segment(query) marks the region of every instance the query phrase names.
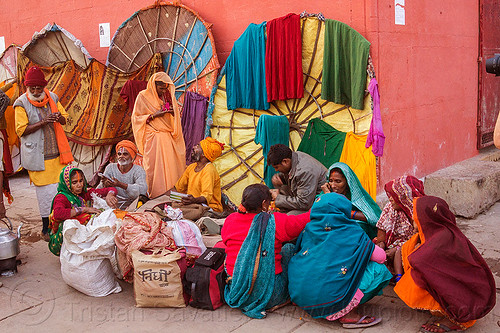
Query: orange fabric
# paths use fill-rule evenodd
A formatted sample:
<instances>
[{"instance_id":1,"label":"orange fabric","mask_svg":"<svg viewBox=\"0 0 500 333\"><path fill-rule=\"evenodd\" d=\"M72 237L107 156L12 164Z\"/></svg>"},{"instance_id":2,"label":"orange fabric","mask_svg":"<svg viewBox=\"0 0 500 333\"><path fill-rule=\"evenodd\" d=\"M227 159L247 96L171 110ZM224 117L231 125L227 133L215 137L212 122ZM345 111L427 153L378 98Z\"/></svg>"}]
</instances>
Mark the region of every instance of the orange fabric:
<instances>
[{"instance_id":1,"label":"orange fabric","mask_svg":"<svg viewBox=\"0 0 500 333\"><path fill-rule=\"evenodd\" d=\"M131 119L134 136L139 152L143 155L143 166L145 170L148 187L149 197L154 198L163 194L174 186L185 170L185 144L182 132L180 111L175 96L175 87L169 76L164 72L157 72L149 80L146 89L140 92L137 97ZM155 81L161 81L166 83L169 89L172 99L172 103L174 114L166 114L160 117L156 117L147 124L148 117L157 111L161 110L164 103L158 96L155 85Z\"/></svg>"},{"instance_id":2,"label":"orange fabric","mask_svg":"<svg viewBox=\"0 0 500 333\"><path fill-rule=\"evenodd\" d=\"M129 140L121 140L116 146L117 153L120 148L125 148L134 160L137 155L137 147L134 143Z\"/></svg>"},{"instance_id":3,"label":"orange fabric","mask_svg":"<svg viewBox=\"0 0 500 333\"><path fill-rule=\"evenodd\" d=\"M224 143L222 143L210 137L208 137L200 141L200 145L206 158L211 162L212 162L222 154L222 151L224 147Z\"/></svg>"},{"instance_id":4,"label":"orange fabric","mask_svg":"<svg viewBox=\"0 0 500 333\"><path fill-rule=\"evenodd\" d=\"M42 70L48 83L46 88L58 95L60 103L70 115L64 127L68 139L74 142L85 145L104 145L115 144L121 140L131 138L131 133L130 113L127 105L119 93L125 83L129 80L147 80L161 65L161 54L155 54L149 61L132 73L121 73L112 68L108 67L94 59L87 67L83 69L77 66L73 60L57 64L52 67L37 66ZM36 64L19 51L17 59L18 82L22 82L29 67ZM19 94L25 93L25 89L21 85Z\"/></svg>"},{"instance_id":5,"label":"orange fabric","mask_svg":"<svg viewBox=\"0 0 500 333\"><path fill-rule=\"evenodd\" d=\"M74 160L71 151L65 132L60 123L56 122L53 124L60 156L60 164L68 164ZM45 88L44 90L45 94L45 98L41 102L33 101L26 95L30 103L36 107L43 108L48 102L52 113L59 112L56 104L54 100L50 96L49 90Z\"/></svg>"},{"instance_id":6,"label":"orange fabric","mask_svg":"<svg viewBox=\"0 0 500 333\"><path fill-rule=\"evenodd\" d=\"M15 130L15 113L13 105L9 105L6 110L5 113L6 128L9 146L15 146L19 147L20 143L19 138ZM19 96L19 88L17 83L13 83L10 89L4 91L9 98L13 100ZM5 86L5 81L0 84L0 86Z\"/></svg>"},{"instance_id":7,"label":"orange fabric","mask_svg":"<svg viewBox=\"0 0 500 333\"><path fill-rule=\"evenodd\" d=\"M446 315L446 313L437 301L425 290L419 287L413 280L411 273L412 268L407 257L422 244L426 242L424 237L420 238L419 234L424 235L421 231L420 224L418 220L417 214L413 213L414 219L418 227L419 233L414 235L408 241L404 243L401 249L401 253L403 261L404 274L394 288L394 290L399 297L410 307L414 309L427 310L438 313L442 316L446 317L455 324L460 326L464 329L471 327L475 324L476 320L472 320L464 323L459 323L454 321Z\"/></svg>"}]
</instances>

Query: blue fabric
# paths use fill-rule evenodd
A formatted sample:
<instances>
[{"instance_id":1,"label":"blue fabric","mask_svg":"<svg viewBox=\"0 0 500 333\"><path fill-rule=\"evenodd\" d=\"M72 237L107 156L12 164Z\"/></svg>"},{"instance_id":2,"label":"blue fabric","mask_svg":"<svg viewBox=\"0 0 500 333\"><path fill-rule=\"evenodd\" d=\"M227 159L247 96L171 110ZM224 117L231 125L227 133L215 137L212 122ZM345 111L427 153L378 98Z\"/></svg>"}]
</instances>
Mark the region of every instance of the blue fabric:
<instances>
[{"instance_id":1,"label":"blue fabric","mask_svg":"<svg viewBox=\"0 0 500 333\"><path fill-rule=\"evenodd\" d=\"M237 108L242 108L262 110L267 110L270 106L267 100L266 82L265 71L266 21L258 25L251 23L240 37L235 42L231 52L226 61L226 84L227 106L228 110L233 110Z\"/></svg>"},{"instance_id":2,"label":"blue fabric","mask_svg":"<svg viewBox=\"0 0 500 333\"><path fill-rule=\"evenodd\" d=\"M284 303L290 299L288 288L288 266L291 259L295 252L295 246L290 243L283 245L280 255L282 256L281 261L282 272L280 274L276 274L275 277L273 292L270 300L266 306L266 309L269 309L275 306L280 305Z\"/></svg>"},{"instance_id":3,"label":"blue fabric","mask_svg":"<svg viewBox=\"0 0 500 333\"><path fill-rule=\"evenodd\" d=\"M377 230L376 226L381 214L381 209L368 193L362 186L354 171L346 164L342 162L338 162L331 165L327 174L327 177L329 177L332 169L339 168L346 178L350 193L350 199L354 207L362 212L367 219L367 222L356 220L372 240L377 234Z\"/></svg>"},{"instance_id":4,"label":"blue fabric","mask_svg":"<svg viewBox=\"0 0 500 333\"><path fill-rule=\"evenodd\" d=\"M252 318L261 318L265 317L266 306L269 302L273 293L275 276L275 223L274 216L263 212L254 217L248 234L241 247L236 260L233 272L232 280L226 285L224 295L227 304L233 308L239 308L246 315ZM252 291L250 292L256 259L259 249L259 245L261 245L260 258L257 275Z\"/></svg>"},{"instance_id":5,"label":"blue fabric","mask_svg":"<svg viewBox=\"0 0 500 333\"><path fill-rule=\"evenodd\" d=\"M392 275L388 269L385 264L381 264L376 262L370 261L367 266L360 283L359 288L364 294L363 298L361 300L360 305L368 301L375 296L382 294L384 288L388 285Z\"/></svg>"},{"instance_id":6,"label":"blue fabric","mask_svg":"<svg viewBox=\"0 0 500 333\"><path fill-rule=\"evenodd\" d=\"M289 123L286 116L262 115L259 118L256 130L256 134L254 140L255 144L261 144L263 148L264 164L264 180L266 185L271 188L274 188L272 184L272 177L276 172L273 166L267 165L267 155L271 146L277 144L285 144L288 148L289 138Z\"/></svg>"},{"instance_id":7,"label":"blue fabric","mask_svg":"<svg viewBox=\"0 0 500 333\"><path fill-rule=\"evenodd\" d=\"M357 223L349 218L352 206L351 202L342 195L335 193L327 193L317 198L311 209L310 216L311 220L298 238L296 249L297 254L291 259L289 266L289 290L292 301L304 310L314 318L322 318L335 313L343 309L349 304L358 288L371 257L375 245Z\"/></svg>"}]
</instances>

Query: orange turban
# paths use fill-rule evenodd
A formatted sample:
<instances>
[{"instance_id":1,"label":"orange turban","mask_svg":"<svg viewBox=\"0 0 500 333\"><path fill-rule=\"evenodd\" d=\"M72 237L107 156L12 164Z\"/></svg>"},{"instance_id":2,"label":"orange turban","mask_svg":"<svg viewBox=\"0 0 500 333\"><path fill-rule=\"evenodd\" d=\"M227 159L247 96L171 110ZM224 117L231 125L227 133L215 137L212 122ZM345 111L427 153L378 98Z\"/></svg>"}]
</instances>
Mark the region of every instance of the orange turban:
<instances>
[{"instance_id":1,"label":"orange turban","mask_svg":"<svg viewBox=\"0 0 500 333\"><path fill-rule=\"evenodd\" d=\"M222 149L223 151L224 144L210 137L208 137L202 140L201 140L199 144L202 149L205 156L211 162L212 162L222 154Z\"/></svg>"},{"instance_id":2,"label":"orange turban","mask_svg":"<svg viewBox=\"0 0 500 333\"><path fill-rule=\"evenodd\" d=\"M135 159L136 156L138 151L137 146L132 142L128 140L121 140L116 146L116 151L118 152L120 148L124 148L128 151L132 158L133 159Z\"/></svg>"}]
</instances>

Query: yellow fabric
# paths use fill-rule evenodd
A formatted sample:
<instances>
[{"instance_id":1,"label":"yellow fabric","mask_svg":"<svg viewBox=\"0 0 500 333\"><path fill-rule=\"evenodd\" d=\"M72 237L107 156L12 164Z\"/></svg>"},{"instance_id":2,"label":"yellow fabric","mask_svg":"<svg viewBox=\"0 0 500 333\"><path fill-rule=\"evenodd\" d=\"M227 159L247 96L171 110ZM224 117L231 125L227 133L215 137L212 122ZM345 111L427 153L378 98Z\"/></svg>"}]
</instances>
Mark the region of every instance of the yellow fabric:
<instances>
[{"instance_id":1,"label":"yellow fabric","mask_svg":"<svg viewBox=\"0 0 500 333\"><path fill-rule=\"evenodd\" d=\"M409 255L418 248L420 240L419 234L417 232L411 239L404 243L401 249L401 253L403 261L404 273L400 280L393 289L403 302L413 309L427 310L431 311L434 315L438 314L447 317L449 320L465 329L474 325L477 320L473 320L463 323L459 323L454 321L446 315L446 313L439 303L425 290L419 287L413 280L411 273L412 268L408 258Z\"/></svg>"},{"instance_id":2,"label":"yellow fabric","mask_svg":"<svg viewBox=\"0 0 500 333\"><path fill-rule=\"evenodd\" d=\"M208 137L202 140L201 140L199 144L202 149L205 156L208 160L212 162L222 154L223 146L224 144L221 143L214 139L210 137Z\"/></svg>"},{"instance_id":3,"label":"yellow fabric","mask_svg":"<svg viewBox=\"0 0 500 333\"><path fill-rule=\"evenodd\" d=\"M364 189L368 192L373 199L376 200L377 179L376 176L376 159L371 148L365 148L365 146L367 135L357 135L349 131L346 136L341 156L339 161L347 164L355 173Z\"/></svg>"},{"instance_id":4,"label":"yellow fabric","mask_svg":"<svg viewBox=\"0 0 500 333\"><path fill-rule=\"evenodd\" d=\"M13 146L15 145L19 147L19 138L16 133L15 128L15 114L14 109L12 105L7 107L5 113L6 129L7 133L9 146ZM18 83L14 83L10 89L5 92L12 102L13 97L19 95L19 88L17 84Z\"/></svg>"},{"instance_id":5,"label":"yellow fabric","mask_svg":"<svg viewBox=\"0 0 500 333\"><path fill-rule=\"evenodd\" d=\"M284 114L289 118L294 117L293 123L298 126L290 128L290 141L292 150L296 150L301 140L298 130L303 134L310 119L320 117L339 131L361 134L368 134L372 117L371 102L369 94L365 99L364 110L350 109L350 111L344 106L321 99L321 76L323 65L324 35L324 23L315 17L301 19L303 31L302 38L302 67L304 73L308 73L310 68L310 77L304 75L304 98L296 100L278 101L272 102L269 110L260 110L238 109L234 111L227 111L225 75L221 80L213 98L214 108L212 116L213 122L210 136L221 142L229 144L232 150L214 161L214 165L221 175L221 183L224 191L234 203L240 203L243 190L247 185L263 182L263 158L262 151L254 153L262 147L254 143L255 132L259 116L263 114L279 115ZM252 170L245 165L241 164L243 159ZM313 59L313 52L316 47L316 51ZM293 113L302 110L299 114ZM322 111L318 110L319 105Z\"/></svg>"},{"instance_id":6,"label":"yellow fabric","mask_svg":"<svg viewBox=\"0 0 500 333\"><path fill-rule=\"evenodd\" d=\"M145 170L149 194L151 198L158 197L173 187L182 174L185 169L185 144L182 132L180 111L175 96L175 87L169 76L163 72L157 72L149 80L146 89L140 92L137 97L131 119L134 136L139 152L143 155L143 166ZM171 95L174 114L166 114L160 117L156 117L148 123L146 123L149 116L161 109L163 102L158 96L155 85L155 81L160 81L164 82L168 85Z\"/></svg>"},{"instance_id":7,"label":"yellow fabric","mask_svg":"<svg viewBox=\"0 0 500 333\"><path fill-rule=\"evenodd\" d=\"M42 186L50 184L59 183L59 176L61 172L65 165L60 163L59 157L56 158L44 161L45 170L41 171L28 171L29 176L32 183L37 186Z\"/></svg>"},{"instance_id":8,"label":"yellow fabric","mask_svg":"<svg viewBox=\"0 0 500 333\"><path fill-rule=\"evenodd\" d=\"M196 197L204 196L210 207L217 212L222 212L223 208L221 202L221 195L220 178L216 169L212 163L208 163L201 171L197 172L195 170L197 163L192 163L187 168L180 179L178 181L175 186L179 192L190 194Z\"/></svg>"}]
</instances>

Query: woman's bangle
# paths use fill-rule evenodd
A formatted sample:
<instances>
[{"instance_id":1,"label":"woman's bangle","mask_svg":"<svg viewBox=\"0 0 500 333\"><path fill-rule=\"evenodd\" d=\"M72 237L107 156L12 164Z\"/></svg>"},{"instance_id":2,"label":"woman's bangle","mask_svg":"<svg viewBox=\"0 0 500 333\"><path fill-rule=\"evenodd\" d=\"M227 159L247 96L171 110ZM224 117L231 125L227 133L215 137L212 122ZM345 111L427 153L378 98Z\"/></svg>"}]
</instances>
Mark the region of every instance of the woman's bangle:
<instances>
[{"instance_id":1,"label":"woman's bangle","mask_svg":"<svg viewBox=\"0 0 500 333\"><path fill-rule=\"evenodd\" d=\"M353 210L351 212L351 219L354 219L356 215L357 211Z\"/></svg>"}]
</instances>

